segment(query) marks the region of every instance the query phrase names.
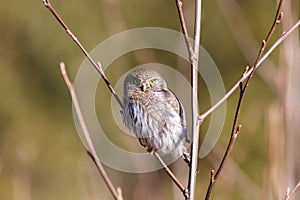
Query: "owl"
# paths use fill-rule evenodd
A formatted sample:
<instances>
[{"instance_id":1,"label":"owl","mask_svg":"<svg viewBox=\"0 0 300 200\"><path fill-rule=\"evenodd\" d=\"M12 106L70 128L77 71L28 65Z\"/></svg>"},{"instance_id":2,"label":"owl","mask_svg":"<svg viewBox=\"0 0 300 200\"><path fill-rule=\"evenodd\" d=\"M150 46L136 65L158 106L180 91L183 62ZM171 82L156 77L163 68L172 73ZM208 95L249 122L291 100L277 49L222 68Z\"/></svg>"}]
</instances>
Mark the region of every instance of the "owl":
<instances>
[{"instance_id":1,"label":"owl","mask_svg":"<svg viewBox=\"0 0 300 200\"><path fill-rule=\"evenodd\" d=\"M123 122L128 129L135 133L141 145L145 147L148 152L156 151L163 156L169 154L176 158L182 156L186 162L189 162L188 154L184 144L187 139L187 133L184 109L181 103L174 93L169 90L166 82L162 76L157 71L150 69L140 68L128 74L124 81L124 95L123 100L124 106L122 113Z\"/></svg>"}]
</instances>

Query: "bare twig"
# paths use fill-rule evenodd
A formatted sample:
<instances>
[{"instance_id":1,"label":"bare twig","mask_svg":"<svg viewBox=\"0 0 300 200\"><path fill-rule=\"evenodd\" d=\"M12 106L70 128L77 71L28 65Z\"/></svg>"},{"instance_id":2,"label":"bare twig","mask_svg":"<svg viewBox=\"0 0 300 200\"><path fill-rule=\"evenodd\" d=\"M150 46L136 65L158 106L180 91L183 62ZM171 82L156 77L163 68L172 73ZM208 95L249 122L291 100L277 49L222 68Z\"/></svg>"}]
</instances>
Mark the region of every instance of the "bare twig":
<instances>
[{"instance_id":1,"label":"bare twig","mask_svg":"<svg viewBox=\"0 0 300 200\"><path fill-rule=\"evenodd\" d=\"M160 156L157 152L153 151L153 154L157 159L165 171L173 181L176 185L181 191L186 198L188 197L188 193L186 188L183 185L172 172L164 162Z\"/></svg>"},{"instance_id":2,"label":"bare twig","mask_svg":"<svg viewBox=\"0 0 300 200\"><path fill-rule=\"evenodd\" d=\"M240 87L240 83L246 80L246 79L250 74L253 69L252 67L249 71L249 67L247 66L244 71L243 75L241 77L229 91L214 105L208 110L202 114L200 115L199 120L203 121L207 116L208 116L224 102L228 98L234 93L236 89Z\"/></svg>"},{"instance_id":3,"label":"bare twig","mask_svg":"<svg viewBox=\"0 0 300 200\"><path fill-rule=\"evenodd\" d=\"M207 193L206 194L205 200L206 199L208 198L209 199L212 189L212 187L215 182L215 171L213 170L211 170L211 174L210 181Z\"/></svg>"},{"instance_id":4,"label":"bare twig","mask_svg":"<svg viewBox=\"0 0 300 200\"><path fill-rule=\"evenodd\" d=\"M265 50L266 46L274 32L277 26L280 22L281 19L283 15L283 11L282 13L281 10L283 0L280 0L278 5L275 17L272 25L266 37L262 42L261 47L254 64L253 67L253 69L250 75L246 81L246 82L243 89L245 91L248 86L251 79L254 73L261 58L262 57Z\"/></svg>"},{"instance_id":5,"label":"bare twig","mask_svg":"<svg viewBox=\"0 0 300 200\"><path fill-rule=\"evenodd\" d=\"M241 128L241 124L236 127L236 125L238 121L240 110L242 103L243 98L245 93L245 89L244 91L243 88L242 82L239 82L240 93L238 101L234 119L232 127L231 135L225 152L221 162L216 172L212 171L211 176L210 183L207 190L205 200L209 200L213 187L215 183L219 177L221 173L224 166L226 160L230 153L234 143ZM247 67L245 71L244 73L248 72L247 71Z\"/></svg>"},{"instance_id":6,"label":"bare twig","mask_svg":"<svg viewBox=\"0 0 300 200\"><path fill-rule=\"evenodd\" d=\"M87 149L86 149L88 154L92 159L101 175L103 179L113 196L115 200L123 200L121 189L120 187L116 189L107 175L107 174L103 166L98 157L95 149L93 144L88 130L85 121L83 117L73 85L70 80L67 74L64 63L60 63L60 67L62 75L69 90L75 110L77 114L78 118L80 124L85 138L87 142Z\"/></svg>"},{"instance_id":7,"label":"bare twig","mask_svg":"<svg viewBox=\"0 0 300 200\"><path fill-rule=\"evenodd\" d=\"M263 55L266 45L274 30L276 25L279 23L282 16L282 12L279 12L282 0L279 3L276 18L265 40L263 40L261 48L254 65L250 70L246 70L242 77L232 89L215 105L201 116L198 116L197 96L198 68L200 34L201 12L201 0L196 0L196 8L194 34L194 38L195 42L192 50L185 24L182 9L182 2L178 0L176 1L184 34L186 39L186 43L189 51L190 59L192 62L192 82L193 86L192 93L193 121L193 138L191 154L191 164L189 176L188 190L184 187L166 165L160 157L158 157L154 154L160 163L168 174L183 193L187 199L194 199L196 182L199 140L199 132L200 126L204 118L208 116L214 110L223 102L240 86L242 90L237 108L236 115L232 131L233 133L222 161L219 168L220 172L215 173L212 170L211 178L211 182L215 182L221 171L227 156L229 155L231 148L240 129L240 125L236 127L236 125L242 100L251 78L255 70L270 54L283 40L300 25L300 20L288 31L283 33L264 56ZM70 30L53 8L48 0L42 0L45 5L63 27L67 33L79 47L94 67L101 75L109 89L119 104L121 108L123 108L123 104L106 77L100 63L96 64L96 63L87 52L80 42ZM97 156L95 150L93 153L94 146L87 151L95 163L98 169L109 188L115 199L122 200L122 192L120 188L115 189L111 182L107 176L101 163ZM85 125L83 117L81 113L73 85L70 81L66 73L64 65L61 64L62 73L71 94L72 98L80 123L83 122L82 129L87 129ZM242 81L247 80L243 89L242 87ZM91 142L90 137L87 137L86 140ZM75 101L77 102L77 108L76 110ZM296 187L298 188L299 182Z\"/></svg>"},{"instance_id":8,"label":"bare twig","mask_svg":"<svg viewBox=\"0 0 300 200\"><path fill-rule=\"evenodd\" d=\"M118 200L123 200L123 193L121 188L119 187L117 187L117 194Z\"/></svg>"},{"instance_id":9,"label":"bare twig","mask_svg":"<svg viewBox=\"0 0 300 200\"><path fill-rule=\"evenodd\" d=\"M243 89L242 82L239 83L240 89L240 93L236 111L232 128L230 139L223 157L221 162L216 172L216 174L214 170L211 171L211 177L210 181L206 194L205 200L209 200L214 184L217 180L219 177L224 166L226 160L230 153L234 143L240 131L242 126L240 125L237 126L237 128L235 128L238 121L239 114L242 101L244 94ZM247 71L247 67L245 71L244 73L248 72Z\"/></svg>"},{"instance_id":10,"label":"bare twig","mask_svg":"<svg viewBox=\"0 0 300 200\"><path fill-rule=\"evenodd\" d=\"M219 177L224 166L224 164L227 158L231 152L231 150L236 139L241 128L241 125L239 125L236 130L233 130L230 138L229 143L227 146L225 153L219 166L216 172L213 169L211 172L211 176L210 181L206 194L205 200L208 200L210 197L214 184ZM236 114L236 118L235 123L237 120L238 114ZM240 102L241 98L241 96L239 99ZM239 102L238 104L240 105Z\"/></svg>"},{"instance_id":11,"label":"bare twig","mask_svg":"<svg viewBox=\"0 0 300 200\"><path fill-rule=\"evenodd\" d=\"M240 87L240 83L245 81L250 75L252 72L254 68L253 66L249 71L247 66L246 69L243 75L231 89L227 92L225 96L220 99L217 103L199 117L199 120L202 121L208 116L217 108L228 98L233 94L236 89ZM274 50L276 48L294 31L300 26L300 20L299 20L287 31L282 33L282 34L270 48L261 58L257 63L256 66L256 68L260 66ZM215 178L213 176L213 182L215 182ZM211 188L210 189L209 187L208 192L210 192Z\"/></svg>"},{"instance_id":12,"label":"bare twig","mask_svg":"<svg viewBox=\"0 0 300 200\"><path fill-rule=\"evenodd\" d=\"M91 63L99 73L103 79L108 88L114 97L117 101L122 110L123 108L123 104L122 102L113 88L105 74L103 70L102 66L100 62L99 61L97 65L95 61L94 61L86 50L77 38L71 31L69 28L55 10L52 6L48 0L43 0L44 5L45 5L54 16L57 20L60 23L67 33L69 35L82 51ZM183 185L182 185L171 171L164 162L159 156L160 155L155 156L164 168L165 170L180 189L182 192L183 190L184 195L186 195L186 190ZM117 188L117 190L113 189L106 174L104 170L104 175L100 170L98 166L97 166L102 176L106 175L105 176L104 180L108 180L107 184L109 188L113 194L115 198L117 197L121 200L122 194L121 188ZM63 75L70 91L70 92L73 91L73 86L69 80L66 73L65 68L63 63L61 66ZM76 104L73 101L74 106L77 104L77 106L79 110L77 113L80 121L84 122L83 123L82 127L85 127L86 131L87 131L82 114L81 113L78 102L77 101L76 95L74 94L75 96L71 98L77 102ZM98 158L94 156L97 154L88 151L88 155L92 158L96 165L98 163L102 166ZM110 187L108 184L110 184Z\"/></svg>"},{"instance_id":13,"label":"bare twig","mask_svg":"<svg viewBox=\"0 0 300 200\"><path fill-rule=\"evenodd\" d=\"M73 40L78 46L88 59L90 62L99 73L101 75L107 86L117 101L121 108L123 108L123 106L122 102L114 90L108 79L106 77L100 63L96 64L96 63L91 57L84 47L78 39L72 32L59 15L52 6L49 1L50 0L43 0L43 2L46 7L52 14L57 20L65 30L66 32Z\"/></svg>"},{"instance_id":14,"label":"bare twig","mask_svg":"<svg viewBox=\"0 0 300 200\"><path fill-rule=\"evenodd\" d=\"M185 40L187 47L189 55L190 62L194 62L193 61L196 57L194 53L194 51L190 40L189 37L187 29L183 12L182 5L183 7L183 2L180 0L176 0L176 3L179 17L182 30L182 31L184 35Z\"/></svg>"},{"instance_id":15,"label":"bare twig","mask_svg":"<svg viewBox=\"0 0 300 200\"><path fill-rule=\"evenodd\" d=\"M239 98L237 106L233 123L232 128L231 136L224 155L216 173L217 174L212 174L212 177L206 193L206 200L209 200L211 193L212 189L222 170L225 162L227 158L230 153L232 147L238 133L240 131L241 125L237 125L240 112L243 100L247 89L255 71L257 68L257 66L262 57L268 41L269 41L277 25L278 25L283 14L280 11L282 3L283 0L280 0L277 10L274 22L271 27L271 28L266 37L262 42L262 44L254 64L244 86L242 82L239 82L240 92ZM244 76L244 74L249 70L247 69L246 69L242 77Z\"/></svg>"},{"instance_id":16,"label":"bare twig","mask_svg":"<svg viewBox=\"0 0 300 200\"><path fill-rule=\"evenodd\" d=\"M208 110L202 114L200 115L199 119L202 120L203 120L208 116L217 108L230 97L239 86L240 82L243 82L249 77L253 70L253 67L246 72L235 84L219 101ZM287 31L282 33L282 34L276 41L269 49L261 58L258 62L256 66L257 69L268 57L274 50L276 48L294 31L300 26L300 20L299 20Z\"/></svg>"},{"instance_id":17,"label":"bare twig","mask_svg":"<svg viewBox=\"0 0 300 200\"><path fill-rule=\"evenodd\" d=\"M255 37L251 30L246 18L243 13L238 1L228 0L216 0L217 4L224 17L225 21L233 35L235 41L241 52L249 64L253 61L254 56L257 56L257 49L259 49L259 46ZM256 72L264 81L271 89L275 91L276 67L273 61L268 58L265 62L265 66L269 66L263 69Z\"/></svg>"},{"instance_id":18,"label":"bare twig","mask_svg":"<svg viewBox=\"0 0 300 200\"><path fill-rule=\"evenodd\" d=\"M288 188L286 193L285 200L289 200L300 187L300 182L299 180L297 184L291 192L290 189L291 188Z\"/></svg>"},{"instance_id":19,"label":"bare twig","mask_svg":"<svg viewBox=\"0 0 300 200\"><path fill-rule=\"evenodd\" d=\"M192 93L191 97L192 107L192 129L191 160L191 164L189 172L188 184L189 200L195 200L196 181L197 175L198 169L197 171L198 158L200 138L200 123L198 119L199 115L198 110L198 67L199 55L200 39L201 17L201 8L202 0L195 0L195 10L194 33L194 44L193 51L195 55L195 59L191 59L192 61L191 77L192 81Z\"/></svg>"}]
</instances>

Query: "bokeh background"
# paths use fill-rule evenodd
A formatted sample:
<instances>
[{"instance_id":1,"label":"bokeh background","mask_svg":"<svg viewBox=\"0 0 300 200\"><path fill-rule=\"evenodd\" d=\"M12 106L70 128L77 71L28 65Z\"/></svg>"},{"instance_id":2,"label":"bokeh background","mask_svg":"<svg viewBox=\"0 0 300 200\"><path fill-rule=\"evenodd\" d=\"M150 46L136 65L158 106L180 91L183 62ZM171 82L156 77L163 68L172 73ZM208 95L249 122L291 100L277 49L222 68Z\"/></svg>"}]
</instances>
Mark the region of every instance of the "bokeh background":
<instances>
[{"instance_id":1,"label":"bokeh background","mask_svg":"<svg viewBox=\"0 0 300 200\"><path fill-rule=\"evenodd\" d=\"M0 199L7 200L98 199L113 199L83 147L74 126L70 97L59 70L59 63L64 60L72 81L84 58L83 54L66 34L41 1L20 1L13 0L0 2L0 154ZM269 58L258 71L252 81L241 111L240 122L243 127L234 146L230 159L226 163L223 173L213 192L213 199L283 199L287 188L293 187L300 176L300 159L299 155L300 131L300 110L298 102L300 98L300 73L299 32L297 29ZM203 1L202 33L201 43L215 61L222 75L227 90L239 79L246 65L253 64L261 41L265 36L271 25L275 14L277 1L273 0L254 0L250 1L234 0ZM142 1L138 0L64 1L52 0L52 4L88 50L92 50L98 43L115 34L130 29L140 27L162 27L181 31L174 0L161 0ZM122 173L106 167L108 173L115 185L122 187L124 199L182 199L182 195L163 171L141 174ZM151 62L159 63L173 67L180 72L189 80L189 65L175 55L166 52L148 49L129 53L116 60L106 72L113 85L127 71L135 66ZM229 137L238 95L237 91L227 102L227 118L221 137L213 151L206 157L199 161L199 175L197 187L197 199L203 199L209 182L210 172L219 163ZM110 133L109 137L116 145L126 148L134 143L124 140L119 129L115 125L107 106L110 102L110 95L103 83L99 83L96 99L97 114ZM283 6L284 17L271 42L299 19L299 0L286 0ZM199 86L200 114L211 106L205 84L200 80ZM190 35L192 35L194 1L185 1L184 11ZM187 168L182 161L178 161L170 166L181 180L186 184L187 176ZM204 122L202 139L209 122ZM143 151L136 142L137 151ZM300 198L298 191L296 199Z\"/></svg>"}]
</instances>

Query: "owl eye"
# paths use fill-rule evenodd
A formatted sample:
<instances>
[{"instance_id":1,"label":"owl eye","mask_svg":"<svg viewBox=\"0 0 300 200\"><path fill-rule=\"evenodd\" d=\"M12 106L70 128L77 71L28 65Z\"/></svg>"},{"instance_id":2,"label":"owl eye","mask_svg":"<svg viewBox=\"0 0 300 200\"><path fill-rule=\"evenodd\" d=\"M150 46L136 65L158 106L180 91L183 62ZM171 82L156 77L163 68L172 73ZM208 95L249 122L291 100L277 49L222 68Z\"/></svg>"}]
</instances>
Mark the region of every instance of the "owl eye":
<instances>
[{"instance_id":1,"label":"owl eye","mask_svg":"<svg viewBox=\"0 0 300 200\"><path fill-rule=\"evenodd\" d=\"M140 80L139 79L135 79L134 82L137 86L140 82Z\"/></svg>"},{"instance_id":2,"label":"owl eye","mask_svg":"<svg viewBox=\"0 0 300 200\"><path fill-rule=\"evenodd\" d=\"M152 87L154 85L156 80L155 79L151 79L149 82Z\"/></svg>"}]
</instances>

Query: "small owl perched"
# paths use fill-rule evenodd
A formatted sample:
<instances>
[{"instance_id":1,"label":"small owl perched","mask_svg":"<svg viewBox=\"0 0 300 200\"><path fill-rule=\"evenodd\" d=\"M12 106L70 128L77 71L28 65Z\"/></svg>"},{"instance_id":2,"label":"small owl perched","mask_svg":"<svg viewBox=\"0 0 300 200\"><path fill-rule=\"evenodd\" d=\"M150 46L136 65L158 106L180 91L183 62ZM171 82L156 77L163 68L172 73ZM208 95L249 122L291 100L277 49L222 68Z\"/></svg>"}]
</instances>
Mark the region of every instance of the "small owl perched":
<instances>
[{"instance_id":1,"label":"small owl perched","mask_svg":"<svg viewBox=\"0 0 300 200\"><path fill-rule=\"evenodd\" d=\"M135 133L141 145L145 147L148 152L156 151L161 155L165 155L170 153L174 157L183 156L184 160L188 163L188 154L184 145L184 143L187 138L187 133L184 109L180 101L167 87L167 83L159 73L151 69L137 69L126 76L124 83L124 99L123 97L124 108L122 112L123 120L125 126Z\"/></svg>"}]
</instances>

